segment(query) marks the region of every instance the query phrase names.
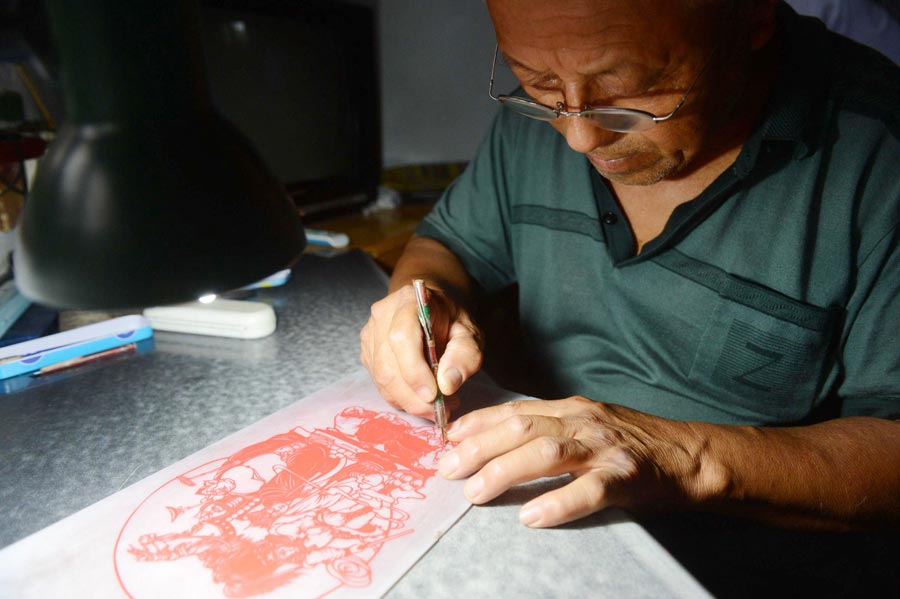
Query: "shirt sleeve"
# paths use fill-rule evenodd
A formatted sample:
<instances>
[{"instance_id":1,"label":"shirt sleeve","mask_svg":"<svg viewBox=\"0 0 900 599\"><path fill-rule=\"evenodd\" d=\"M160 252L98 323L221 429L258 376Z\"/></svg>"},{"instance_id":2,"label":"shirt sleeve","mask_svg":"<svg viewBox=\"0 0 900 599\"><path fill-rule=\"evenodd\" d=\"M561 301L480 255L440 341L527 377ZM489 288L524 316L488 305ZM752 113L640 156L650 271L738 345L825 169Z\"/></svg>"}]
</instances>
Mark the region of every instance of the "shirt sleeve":
<instances>
[{"instance_id":1,"label":"shirt sleeve","mask_svg":"<svg viewBox=\"0 0 900 599\"><path fill-rule=\"evenodd\" d=\"M474 159L448 189L432 211L415 231L418 235L435 239L450 249L461 261L469 274L490 294L515 281L514 264L511 252L507 197L509 193L506 165L515 132L506 110L500 110L486 138L481 145Z\"/></svg>"},{"instance_id":2,"label":"shirt sleeve","mask_svg":"<svg viewBox=\"0 0 900 599\"><path fill-rule=\"evenodd\" d=\"M851 299L847 325L842 352L844 378L839 390L842 401L842 416L871 416L887 418L900 418L900 251L898 247L900 229L896 226L882 238L863 263L859 271L857 289L865 289L865 297L855 297Z\"/></svg>"}]
</instances>

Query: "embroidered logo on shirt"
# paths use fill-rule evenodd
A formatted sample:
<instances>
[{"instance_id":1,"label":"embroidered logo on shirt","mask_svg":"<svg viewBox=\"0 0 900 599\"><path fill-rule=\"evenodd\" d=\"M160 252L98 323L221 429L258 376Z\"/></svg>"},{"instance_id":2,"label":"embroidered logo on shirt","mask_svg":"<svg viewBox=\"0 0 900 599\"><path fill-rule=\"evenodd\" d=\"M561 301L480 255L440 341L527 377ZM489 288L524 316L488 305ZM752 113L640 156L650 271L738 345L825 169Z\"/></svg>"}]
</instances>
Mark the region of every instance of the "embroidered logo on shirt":
<instances>
[{"instance_id":1,"label":"embroidered logo on shirt","mask_svg":"<svg viewBox=\"0 0 900 599\"><path fill-rule=\"evenodd\" d=\"M745 322L734 320L729 330L728 335L713 376L720 385L733 388L737 385L760 392L781 396L789 396L794 388L808 379L809 356L812 349L808 344L793 340L761 330Z\"/></svg>"}]
</instances>

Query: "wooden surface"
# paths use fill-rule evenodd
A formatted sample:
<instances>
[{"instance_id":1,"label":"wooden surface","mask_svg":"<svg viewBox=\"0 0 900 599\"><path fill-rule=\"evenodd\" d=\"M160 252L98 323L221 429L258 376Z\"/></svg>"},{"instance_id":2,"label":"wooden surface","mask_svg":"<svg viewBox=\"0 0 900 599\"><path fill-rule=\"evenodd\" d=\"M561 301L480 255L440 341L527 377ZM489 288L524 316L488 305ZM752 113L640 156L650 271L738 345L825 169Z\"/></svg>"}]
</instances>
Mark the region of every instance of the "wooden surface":
<instances>
[{"instance_id":1,"label":"wooden surface","mask_svg":"<svg viewBox=\"0 0 900 599\"><path fill-rule=\"evenodd\" d=\"M396 209L378 211L367 215L357 213L306 223L309 228L322 229L348 234L351 245L346 249L361 249L370 255L383 268L389 272L393 268L416 227L430 211L433 205L429 202L421 202L402 205ZM307 251L314 252L331 251L320 246L308 246Z\"/></svg>"}]
</instances>

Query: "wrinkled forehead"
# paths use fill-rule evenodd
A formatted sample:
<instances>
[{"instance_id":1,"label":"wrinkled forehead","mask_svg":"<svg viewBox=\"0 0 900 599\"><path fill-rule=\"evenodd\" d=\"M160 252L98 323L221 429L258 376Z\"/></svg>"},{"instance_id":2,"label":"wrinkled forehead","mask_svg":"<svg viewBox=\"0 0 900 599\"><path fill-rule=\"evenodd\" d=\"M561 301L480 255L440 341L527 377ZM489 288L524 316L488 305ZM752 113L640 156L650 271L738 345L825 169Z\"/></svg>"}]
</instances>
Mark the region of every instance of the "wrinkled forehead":
<instances>
[{"instance_id":1,"label":"wrinkled forehead","mask_svg":"<svg viewBox=\"0 0 900 599\"><path fill-rule=\"evenodd\" d=\"M500 48L516 59L518 54L543 54L563 59L585 60L617 62L630 58L655 62L673 54L680 54L687 47L704 42L702 33L704 22L702 11L687 10L685 0L487 0Z\"/></svg>"}]
</instances>

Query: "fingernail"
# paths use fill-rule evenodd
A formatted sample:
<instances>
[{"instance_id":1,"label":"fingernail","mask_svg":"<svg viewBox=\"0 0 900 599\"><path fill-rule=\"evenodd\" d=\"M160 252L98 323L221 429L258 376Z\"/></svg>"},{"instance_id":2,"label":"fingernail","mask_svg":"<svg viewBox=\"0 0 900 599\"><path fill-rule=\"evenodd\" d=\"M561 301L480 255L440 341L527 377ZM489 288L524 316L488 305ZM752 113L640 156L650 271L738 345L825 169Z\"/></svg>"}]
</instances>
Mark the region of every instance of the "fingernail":
<instances>
[{"instance_id":1,"label":"fingernail","mask_svg":"<svg viewBox=\"0 0 900 599\"><path fill-rule=\"evenodd\" d=\"M484 479L480 476L474 476L465 484L464 491L467 498L473 503L477 501L484 488Z\"/></svg>"},{"instance_id":2,"label":"fingernail","mask_svg":"<svg viewBox=\"0 0 900 599\"><path fill-rule=\"evenodd\" d=\"M458 389L462 382L462 376L458 369L454 368L450 368L443 372L441 388L452 390L450 393L454 392Z\"/></svg>"},{"instance_id":3,"label":"fingernail","mask_svg":"<svg viewBox=\"0 0 900 599\"><path fill-rule=\"evenodd\" d=\"M450 452L442 457L439 462L439 473L446 478L451 478L458 468L460 463L460 457L454 452Z\"/></svg>"},{"instance_id":4,"label":"fingernail","mask_svg":"<svg viewBox=\"0 0 900 599\"><path fill-rule=\"evenodd\" d=\"M543 509L538 505L529 505L524 506L520 511L519 518L521 524L528 526L533 526L543 517Z\"/></svg>"},{"instance_id":5,"label":"fingernail","mask_svg":"<svg viewBox=\"0 0 900 599\"><path fill-rule=\"evenodd\" d=\"M417 389L417 394L424 400L428 402L432 402L435 398L435 392L433 388L424 386Z\"/></svg>"},{"instance_id":6,"label":"fingernail","mask_svg":"<svg viewBox=\"0 0 900 599\"><path fill-rule=\"evenodd\" d=\"M448 425L447 432L448 436L450 435L454 435L460 431L462 427L460 424L460 420L454 420Z\"/></svg>"}]
</instances>

